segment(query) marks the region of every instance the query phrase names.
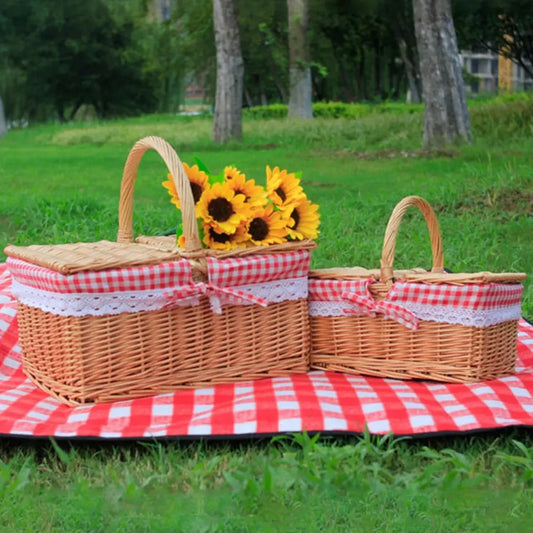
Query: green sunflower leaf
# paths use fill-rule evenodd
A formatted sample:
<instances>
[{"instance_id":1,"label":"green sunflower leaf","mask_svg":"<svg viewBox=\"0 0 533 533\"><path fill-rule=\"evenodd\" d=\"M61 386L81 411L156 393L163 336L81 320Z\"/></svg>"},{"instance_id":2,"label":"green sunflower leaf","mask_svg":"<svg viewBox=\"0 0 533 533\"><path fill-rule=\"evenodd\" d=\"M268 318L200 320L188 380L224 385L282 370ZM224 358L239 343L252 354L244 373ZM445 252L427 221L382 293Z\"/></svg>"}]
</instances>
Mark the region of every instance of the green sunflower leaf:
<instances>
[{"instance_id":1,"label":"green sunflower leaf","mask_svg":"<svg viewBox=\"0 0 533 533\"><path fill-rule=\"evenodd\" d=\"M207 167L203 161L199 158L197 156L193 156L194 162L195 162L199 169L209 175L210 173Z\"/></svg>"},{"instance_id":2,"label":"green sunflower leaf","mask_svg":"<svg viewBox=\"0 0 533 533\"><path fill-rule=\"evenodd\" d=\"M209 175L209 180L210 184L220 183L224 183L225 181L225 176L224 171L222 171L218 174L213 174Z\"/></svg>"}]
</instances>

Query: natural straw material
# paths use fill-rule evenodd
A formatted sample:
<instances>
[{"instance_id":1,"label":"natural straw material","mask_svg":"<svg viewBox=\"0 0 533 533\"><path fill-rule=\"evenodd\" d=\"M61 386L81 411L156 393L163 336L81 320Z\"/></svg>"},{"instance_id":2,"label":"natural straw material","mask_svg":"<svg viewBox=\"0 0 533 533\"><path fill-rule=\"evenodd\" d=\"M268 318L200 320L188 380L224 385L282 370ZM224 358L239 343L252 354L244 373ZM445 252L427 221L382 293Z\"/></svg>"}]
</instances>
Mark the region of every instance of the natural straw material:
<instances>
[{"instance_id":1,"label":"natural straw material","mask_svg":"<svg viewBox=\"0 0 533 533\"><path fill-rule=\"evenodd\" d=\"M152 246L140 246L134 243L119 243L108 241L100 241L92 243L73 243L57 245L31 245L26 247L9 245L5 249L5 253L11 257L27 261L33 264L45 267L57 272L67 275L90 270L95 271L117 268L122 268L153 264L178 259L179 255L176 250L167 250Z\"/></svg>"},{"instance_id":2,"label":"natural straw material","mask_svg":"<svg viewBox=\"0 0 533 533\"><path fill-rule=\"evenodd\" d=\"M310 319L312 345L311 368L401 379L417 378L451 382L471 382L496 378L513 372L516 356L517 319L509 320L484 327L480 327L429 320L420 320L417 329L410 329L403 324L377 313L359 314L355 313L335 316L312 315ZM368 287L373 302L382 302L388 298L395 281L409 282L421 286L439 285L440 289L496 283L517 283L525 278L525 274L515 273L496 274L485 272L470 274L449 274L444 271L442 241L437 219L430 205L421 198L412 196L403 199L393 211L386 230L380 270L367 270L360 267L317 270L310 272L310 287L322 280L334 287L339 283L357 280L372 280ZM430 273L420 269L393 271L396 238L402 217L410 206L416 206L423 212L429 231L433 258L433 267Z\"/></svg>"},{"instance_id":3,"label":"natural straw material","mask_svg":"<svg viewBox=\"0 0 533 533\"><path fill-rule=\"evenodd\" d=\"M213 312L208 295L197 296L197 305L165 305L162 309L95 316L65 316L48 312L19 301L18 316L24 371L41 388L67 404L116 401L167 392L182 388L307 372L309 363L309 328L307 298L303 297L270 302L267 306L230 304L223 305L221 314ZM42 247L7 247L8 255L64 273L152 264L180 260L189 262L193 279L202 283L208 280L208 251L201 248L191 190L181 163L171 146L160 138L148 137L137 142L127 158L122 181L119 209L118 243L83 243ZM138 165L144 153L151 148L157 151L173 176L181 204L186 250L133 243L132 219L133 194ZM266 251L282 254L312 247L311 243L303 242L300 247L294 244Z\"/></svg>"},{"instance_id":4,"label":"natural straw material","mask_svg":"<svg viewBox=\"0 0 533 533\"><path fill-rule=\"evenodd\" d=\"M57 316L23 304L17 307L25 373L39 386L53 396L71 405L90 402L108 402L169 392L177 389L306 372L309 342L307 304L305 300L275 303L261 309L236 305L228 306L220 316L212 312L205 296L200 305L117 315L74 317Z\"/></svg>"}]
</instances>

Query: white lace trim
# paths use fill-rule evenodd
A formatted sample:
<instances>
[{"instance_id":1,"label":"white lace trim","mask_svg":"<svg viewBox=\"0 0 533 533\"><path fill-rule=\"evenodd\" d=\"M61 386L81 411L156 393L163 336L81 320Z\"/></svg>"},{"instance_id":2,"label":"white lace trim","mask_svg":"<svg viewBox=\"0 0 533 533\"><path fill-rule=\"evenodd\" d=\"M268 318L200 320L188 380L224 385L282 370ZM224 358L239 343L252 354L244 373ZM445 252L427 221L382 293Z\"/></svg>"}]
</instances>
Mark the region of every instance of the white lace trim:
<instances>
[{"instance_id":1,"label":"white lace trim","mask_svg":"<svg viewBox=\"0 0 533 533\"><path fill-rule=\"evenodd\" d=\"M480 310L440 305L430 305L424 304L410 303L404 306L421 320L454 324L477 327L486 327L513 320L518 320L521 316L521 303L507 307Z\"/></svg>"},{"instance_id":2,"label":"white lace trim","mask_svg":"<svg viewBox=\"0 0 533 533\"><path fill-rule=\"evenodd\" d=\"M358 311L357 307L347 302L339 301L310 301L308 306L310 316L346 316L363 315L364 313ZM352 311L354 312L349 312L348 310Z\"/></svg>"},{"instance_id":3,"label":"white lace trim","mask_svg":"<svg viewBox=\"0 0 533 533\"><path fill-rule=\"evenodd\" d=\"M97 316L130 312L150 311L172 306L194 306L199 304L199 298L195 296L179 299L173 298L169 300L168 293L172 291L179 292L183 287L170 287L163 289L157 289L96 294L92 293L58 293L30 287L13 280L12 285L13 294L21 303L61 316ZM241 291L250 293L271 303L307 298L307 277L245 285L231 288ZM230 304L253 305L253 303L235 299L228 295L210 296L213 310L219 310L221 305Z\"/></svg>"},{"instance_id":4,"label":"white lace trim","mask_svg":"<svg viewBox=\"0 0 533 533\"><path fill-rule=\"evenodd\" d=\"M99 316L109 314L118 314L126 312L133 312L148 311L160 309L168 305L168 299L164 296L170 289L157 289L133 291L125 291L109 293L58 293L26 286L14 280L13 285L13 295L22 303L61 316ZM186 299L176 301L172 304L185 306L198 305L198 298L191 297ZM174 290L180 287L173 287Z\"/></svg>"},{"instance_id":5,"label":"white lace trim","mask_svg":"<svg viewBox=\"0 0 533 533\"><path fill-rule=\"evenodd\" d=\"M487 310L477 310L467 309L449 306L444 306L420 304L410 304L403 306L421 320L477 327L486 327L500 323L513 320L518 320L521 316L521 305L519 304L503 308L498 308ZM309 312L311 316L362 316L366 314L357 307L342 301L309 301Z\"/></svg>"},{"instance_id":6,"label":"white lace trim","mask_svg":"<svg viewBox=\"0 0 533 533\"><path fill-rule=\"evenodd\" d=\"M231 288L248 293L272 303L278 303L284 301L290 300L307 299L308 295L308 278L305 277L277 280L265 283L242 285ZM219 297L222 305L229 304L253 305L253 302L237 301L230 296L224 295Z\"/></svg>"}]
</instances>

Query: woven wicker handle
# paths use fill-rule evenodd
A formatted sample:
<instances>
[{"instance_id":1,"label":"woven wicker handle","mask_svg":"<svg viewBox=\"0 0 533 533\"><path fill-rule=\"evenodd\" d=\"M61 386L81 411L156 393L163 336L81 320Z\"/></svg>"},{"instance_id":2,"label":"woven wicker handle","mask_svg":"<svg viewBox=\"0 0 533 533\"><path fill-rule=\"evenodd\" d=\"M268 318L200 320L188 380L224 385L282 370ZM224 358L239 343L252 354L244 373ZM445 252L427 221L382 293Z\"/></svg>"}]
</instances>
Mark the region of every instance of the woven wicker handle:
<instances>
[{"instance_id":1,"label":"woven wicker handle","mask_svg":"<svg viewBox=\"0 0 533 533\"><path fill-rule=\"evenodd\" d=\"M421 197L413 196L408 196L398 203L391 215L386 229L382 253L380 273L380 278L383 283L392 284L394 277L393 269L396 239L401 221L406 211L412 206L418 207L424 216L429 230L433 259L432 273L444 273L444 263L441 234L437 218L432 208L428 202Z\"/></svg>"},{"instance_id":2,"label":"woven wicker handle","mask_svg":"<svg viewBox=\"0 0 533 533\"><path fill-rule=\"evenodd\" d=\"M186 175L181 161L172 147L163 139L159 137L145 137L135 143L129 154L125 164L121 185L119 209L119 227L117 241L123 243L133 242L133 202L134 188L138 167L144 153L150 149L154 150L161 156L173 178L179 200L181 205L183 224L183 230L185 238L185 250L189 252L197 251L202 248L195 213L195 206L189 180Z\"/></svg>"}]
</instances>

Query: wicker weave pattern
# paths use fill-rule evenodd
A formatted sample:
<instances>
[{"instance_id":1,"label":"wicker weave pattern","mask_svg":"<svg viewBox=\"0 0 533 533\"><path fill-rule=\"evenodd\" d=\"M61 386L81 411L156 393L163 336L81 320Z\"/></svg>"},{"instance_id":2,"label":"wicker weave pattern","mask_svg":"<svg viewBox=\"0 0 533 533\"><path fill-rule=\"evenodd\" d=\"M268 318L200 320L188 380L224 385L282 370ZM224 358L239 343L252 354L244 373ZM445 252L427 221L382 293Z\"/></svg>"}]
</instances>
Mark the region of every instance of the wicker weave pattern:
<instances>
[{"instance_id":1,"label":"wicker weave pattern","mask_svg":"<svg viewBox=\"0 0 533 533\"><path fill-rule=\"evenodd\" d=\"M484 327L479 327L420 320L415 331L395 321L378 316L311 316L311 368L401 379L428 379L449 382L470 382L497 378L513 372L515 363L518 320L511 320ZM368 286L374 301L381 301L386 298L395 279L426 284L461 284L501 282L517 282L525 278L524 274L515 273L505 274L480 273L472 274L446 274L443 269L443 254L441 237L437 219L430 205L420 197L407 197L399 203L393 212L386 230L380 270L366 270L359 267L310 272L310 278L333 280L364 279L373 278L377 281ZM422 211L429 229L433 256L433 268L431 273L418 269L398 271L393 270L394 252L399 225L406 210L414 205Z\"/></svg>"},{"instance_id":2,"label":"wicker weave pattern","mask_svg":"<svg viewBox=\"0 0 533 533\"><path fill-rule=\"evenodd\" d=\"M493 379L513 372L516 356L517 321L510 321L483 328L421 321L417 330L413 331L396 322L378 317L311 317L312 368L400 379L428 379L447 382L472 382Z\"/></svg>"},{"instance_id":3,"label":"wicker weave pattern","mask_svg":"<svg viewBox=\"0 0 533 533\"><path fill-rule=\"evenodd\" d=\"M173 391L179 388L286 375L290 372L302 373L308 370L309 334L307 315L307 300L281 302L259 309L249 306L226 306L221 316L211 313L208 300L203 297L200 306L96 317L59 317L19 303L20 342L23 349L25 373L42 388L59 399L71 405L82 403L115 401ZM273 324L280 325L274 336L272 328Z\"/></svg>"},{"instance_id":4,"label":"wicker weave pattern","mask_svg":"<svg viewBox=\"0 0 533 533\"><path fill-rule=\"evenodd\" d=\"M158 249L149 245L142 246L132 243L119 243L107 241L99 241L92 243L75 243L55 245L31 245L26 247L10 245L5 248L5 253L11 257L31 262L33 264L45 267L57 272L67 275L89 270L94 271L105 270L113 268L122 268L160 263L178 259L179 257L176 251Z\"/></svg>"},{"instance_id":5,"label":"wicker weave pattern","mask_svg":"<svg viewBox=\"0 0 533 533\"><path fill-rule=\"evenodd\" d=\"M310 342L307 299L303 297L271 303L267 306L227 304L219 314L213 312L207 297L200 296L199 305L165 307L161 309L94 316L61 316L18 302L18 317L24 371L35 383L50 394L70 405L82 403L116 401L168 392L181 388L307 372L309 365ZM160 262L188 256L194 281L203 282L207 280L208 251L201 249L190 186L180 161L170 146L162 139L150 137L140 140L130 152L124 170L119 208L119 244L111 242L113 250L124 251L123 263L115 260L107 267L118 268L138 264L139 253L151 262L153 256ZM186 250L181 250L133 243L132 218L133 191L138 165L142 156L148 149L154 149L160 154L174 178L182 208ZM81 270L106 268L99 248L94 261L85 254L81 260L68 255L68 250L61 244L60 254L53 246L43 250L14 249L13 255L59 270L75 272L79 261L83 264ZM265 253L282 253L300 248L306 250L312 247L311 242L273 248L262 247ZM85 253L91 246L84 244L72 247L76 253L82 248ZM135 258L131 261L129 250L134 252ZM307 265L303 277L307 276Z\"/></svg>"}]
</instances>

